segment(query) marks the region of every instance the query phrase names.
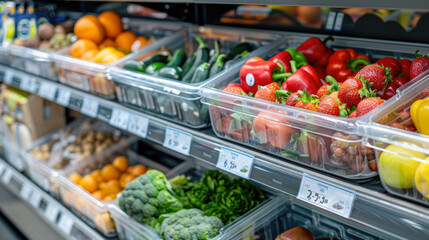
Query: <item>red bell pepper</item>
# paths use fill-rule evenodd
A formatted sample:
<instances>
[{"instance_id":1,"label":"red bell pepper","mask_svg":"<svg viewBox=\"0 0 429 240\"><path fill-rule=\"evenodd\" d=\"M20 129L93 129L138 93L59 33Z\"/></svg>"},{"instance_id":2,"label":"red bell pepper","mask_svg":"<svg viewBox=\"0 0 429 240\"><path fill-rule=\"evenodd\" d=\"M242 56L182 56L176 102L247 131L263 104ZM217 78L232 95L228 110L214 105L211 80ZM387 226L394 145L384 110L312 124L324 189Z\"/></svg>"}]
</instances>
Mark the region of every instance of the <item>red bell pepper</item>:
<instances>
[{"instance_id":1,"label":"red bell pepper","mask_svg":"<svg viewBox=\"0 0 429 240\"><path fill-rule=\"evenodd\" d=\"M274 81L282 79L290 75L290 73L282 73L279 65L274 62L251 58L246 63L246 64L241 67L240 72L240 78L242 87L245 92L248 93L250 92L254 94L258 91L258 86L264 86L273 82Z\"/></svg>"},{"instance_id":2,"label":"red bell pepper","mask_svg":"<svg viewBox=\"0 0 429 240\"><path fill-rule=\"evenodd\" d=\"M393 78L394 78L400 74L402 73L402 68L400 62L394 58L390 57L385 57L379 60L375 63L386 68L391 73L392 77Z\"/></svg>"},{"instance_id":3,"label":"red bell pepper","mask_svg":"<svg viewBox=\"0 0 429 240\"><path fill-rule=\"evenodd\" d=\"M326 69L326 74L334 77L338 82L342 82L349 78L354 77L355 75L363 66L370 65L371 63L368 57L364 55L359 55L352 49L341 49L333 53L329 59L329 62Z\"/></svg>"},{"instance_id":4,"label":"red bell pepper","mask_svg":"<svg viewBox=\"0 0 429 240\"><path fill-rule=\"evenodd\" d=\"M328 61L330 56L333 52L333 50L325 46L326 42L334 39L331 37L326 38L322 41L317 37L312 37L308 39L303 43L296 49L297 51L304 54L310 64L315 64L324 67L328 64Z\"/></svg>"},{"instance_id":5,"label":"red bell pepper","mask_svg":"<svg viewBox=\"0 0 429 240\"><path fill-rule=\"evenodd\" d=\"M396 91L398 87L392 82L388 84L381 97L382 99L387 100L394 96L395 94L396 96Z\"/></svg>"},{"instance_id":6,"label":"red bell pepper","mask_svg":"<svg viewBox=\"0 0 429 240\"><path fill-rule=\"evenodd\" d=\"M322 85L322 84L316 71L312 66L308 65L303 66L297 70L289 77L286 80L282 85L282 90L287 90L291 92L296 92L300 90L302 91L305 90L311 95L316 94L318 90ZM294 61L291 61L291 66L294 71Z\"/></svg>"},{"instance_id":7,"label":"red bell pepper","mask_svg":"<svg viewBox=\"0 0 429 240\"><path fill-rule=\"evenodd\" d=\"M327 83L325 79L327 75L326 74L325 68L321 66L317 65L312 65L313 69L314 68L318 75L320 80L321 81L323 85Z\"/></svg>"},{"instance_id":8,"label":"red bell pepper","mask_svg":"<svg viewBox=\"0 0 429 240\"><path fill-rule=\"evenodd\" d=\"M399 76L395 78L394 78L392 82L398 87L396 88L398 88L404 85L408 82L408 79L404 77L400 76Z\"/></svg>"},{"instance_id":9,"label":"red bell pepper","mask_svg":"<svg viewBox=\"0 0 429 240\"><path fill-rule=\"evenodd\" d=\"M270 61L281 65L284 70L283 72L291 72L290 61L293 60L291 55L289 52L283 51L277 54L270 59L268 60Z\"/></svg>"}]
</instances>

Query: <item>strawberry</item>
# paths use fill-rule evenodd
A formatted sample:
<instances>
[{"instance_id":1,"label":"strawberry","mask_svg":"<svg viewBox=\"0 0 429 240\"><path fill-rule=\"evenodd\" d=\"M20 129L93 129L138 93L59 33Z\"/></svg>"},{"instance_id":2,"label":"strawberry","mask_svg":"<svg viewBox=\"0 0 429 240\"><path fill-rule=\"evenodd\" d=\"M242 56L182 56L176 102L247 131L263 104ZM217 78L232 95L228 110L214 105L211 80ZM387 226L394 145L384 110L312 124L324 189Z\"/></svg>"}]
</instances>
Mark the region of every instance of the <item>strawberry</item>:
<instances>
[{"instance_id":1,"label":"strawberry","mask_svg":"<svg viewBox=\"0 0 429 240\"><path fill-rule=\"evenodd\" d=\"M402 60L398 60L401 65L402 71L403 76L407 78L408 79L410 79L410 69L412 62L410 60L406 59L400 59Z\"/></svg>"},{"instance_id":2,"label":"strawberry","mask_svg":"<svg viewBox=\"0 0 429 240\"><path fill-rule=\"evenodd\" d=\"M339 116L339 105L335 98L327 97L329 98L323 98L320 103L317 110L319 112L335 116Z\"/></svg>"},{"instance_id":3,"label":"strawberry","mask_svg":"<svg viewBox=\"0 0 429 240\"><path fill-rule=\"evenodd\" d=\"M242 88L242 85L239 83L230 83L226 86L229 87L238 87Z\"/></svg>"},{"instance_id":4,"label":"strawberry","mask_svg":"<svg viewBox=\"0 0 429 240\"><path fill-rule=\"evenodd\" d=\"M223 89L222 90L227 92L239 95L247 95L241 87L237 86L228 86Z\"/></svg>"},{"instance_id":5,"label":"strawberry","mask_svg":"<svg viewBox=\"0 0 429 240\"><path fill-rule=\"evenodd\" d=\"M400 62L394 58L390 57L384 57L376 62L377 65L386 67L386 68L391 74L393 78L397 76L402 73L402 66Z\"/></svg>"},{"instance_id":6,"label":"strawberry","mask_svg":"<svg viewBox=\"0 0 429 240\"><path fill-rule=\"evenodd\" d=\"M369 89L371 84L367 84L367 80L363 80L362 76L361 78L350 78L345 81L341 86L338 92L338 96L339 100L343 103L345 103L349 106L356 106L363 98L368 97L375 96L375 91L372 91Z\"/></svg>"},{"instance_id":7,"label":"strawberry","mask_svg":"<svg viewBox=\"0 0 429 240\"><path fill-rule=\"evenodd\" d=\"M255 99L256 98L268 101L275 102L277 98L275 92L280 89L279 86L280 85L276 82L273 82L269 84L261 87L258 90L255 95Z\"/></svg>"},{"instance_id":8,"label":"strawberry","mask_svg":"<svg viewBox=\"0 0 429 240\"><path fill-rule=\"evenodd\" d=\"M415 54L416 56L416 57L411 64L410 69L410 78L413 79L422 73L429 69L429 57L423 55L419 55L417 50Z\"/></svg>"},{"instance_id":9,"label":"strawberry","mask_svg":"<svg viewBox=\"0 0 429 240\"><path fill-rule=\"evenodd\" d=\"M332 76L328 75L325 78L328 83L324 85L319 88L316 95L320 98L321 98L324 96L326 96L335 91L339 91L338 90L342 83L338 83Z\"/></svg>"},{"instance_id":10,"label":"strawberry","mask_svg":"<svg viewBox=\"0 0 429 240\"><path fill-rule=\"evenodd\" d=\"M385 67L374 64L373 64L366 66L359 71L356 75L357 79L358 78L362 76L366 80L368 80L368 84L372 82L371 89L379 91L381 91L385 88L386 84L392 81L392 77L389 71Z\"/></svg>"},{"instance_id":11,"label":"strawberry","mask_svg":"<svg viewBox=\"0 0 429 240\"><path fill-rule=\"evenodd\" d=\"M304 91L298 91L299 97L294 100L298 102L296 102L295 107L300 108L308 109L309 110L316 111L318 104L320 100L314 95L309 95L307 91L304 88Z\"/></svg>"},{"instance_id":12,"label":"strawberry","mask_svg":"<svg viewBox=\"0 0 429 240\"><path fill-rule=\"evenodd\" d=\"M376 97L371 97L364 99L357 105L356 112L356 117L358 117L362 116L371 111L378 106L382 104L383 104L384 100L381 99Z\"/></svg>"},{"instance_id":13,"label":"strawberry","mask_svg":"<svg viewBox=\"0 0 429 240\"><path fill-rule=\"evenodd\" d=\"M324 95L329 94L329 89L327 88L331 85L330 84L326 84L322 86L318 89L318 90L316 95L320 98L322 98Z\"/></svg>"},{"instance_id":14,"label":"strawberry","mask_svg":"<svg viewBox=\"0 0 429 240\"><path fill-rule=\"evenodd\" d=\"M348 118L356 118L356 110L354 111L352 111L348 116Z\"/></svg>"},{"instance_id":15,"label":"strawberry","mask_svg":"<svg viewBox=\"0 0 429 240\"><path fill-rule=\"evenodd\" d=\"M296 93L292 93L287 99L285 103L287 105L291 106L295 106L298 101L299 101L298 98L300 98L300 95L297 91Z\"/></svg>"}]
</instances>

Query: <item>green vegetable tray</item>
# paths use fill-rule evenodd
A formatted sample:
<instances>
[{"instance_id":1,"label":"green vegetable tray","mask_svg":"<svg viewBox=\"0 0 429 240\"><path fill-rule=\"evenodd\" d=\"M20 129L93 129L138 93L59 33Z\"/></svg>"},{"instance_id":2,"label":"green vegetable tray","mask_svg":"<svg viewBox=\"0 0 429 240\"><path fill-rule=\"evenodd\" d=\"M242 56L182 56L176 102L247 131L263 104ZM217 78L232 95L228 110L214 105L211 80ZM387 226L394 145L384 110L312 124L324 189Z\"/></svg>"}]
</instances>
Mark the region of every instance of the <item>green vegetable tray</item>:
<instances>
[{"instance_id":1,"label":"green vegetable tray","mask_svg":"<svg viewBox=\"0 0 429 240\"><path fill-rule=\"evenodd\" d=\"M109 211L112 218L114 219L117 232L120 239L145 239L149 240L158 239L162 239L160 235L152 228L148 225L137 222L120 209L118 202L116 200L113 204L109 204ZM218 236L212 239L222 239L222 236L227 233L231 229L235 229L246 219L252 216L263 216L270 212L272 208L276 208L278 206L273 203L279 202L277 196L274 196L269 193L265 193L268 198L262 203L258 205L243 215L223 227L220 231ZM192 181L198 181L203 175L205 170L212 169L214 168L212 166L203 162L195 160L189 160L180 166L169 172L166 176L169 180L176 176L183 175L187 176ZM251 229L251 225L244 227ZM248 196L243 194L244 197Z\"/></svg>"}]
</instances>

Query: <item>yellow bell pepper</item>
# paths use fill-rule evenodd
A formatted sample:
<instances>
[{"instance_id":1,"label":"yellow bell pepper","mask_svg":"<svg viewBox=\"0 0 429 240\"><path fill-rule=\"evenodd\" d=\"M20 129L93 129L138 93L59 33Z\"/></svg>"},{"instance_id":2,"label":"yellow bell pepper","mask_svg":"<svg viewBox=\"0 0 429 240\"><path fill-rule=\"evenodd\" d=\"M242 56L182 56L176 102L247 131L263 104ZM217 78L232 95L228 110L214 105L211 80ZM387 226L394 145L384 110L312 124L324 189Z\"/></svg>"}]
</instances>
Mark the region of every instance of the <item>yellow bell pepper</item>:
<instances>
[{"instance_id":1,"label":"yellow bell pepper","mask_svg":"<svg viewBox=\"0 0 429 240\"><path fill-rule=\"evenodd\" d=\"M107 64L110 63L115 62L125 56L127 56L124 53L118 50L116 50L116 51L107 55L103 57L102 62L103 63Z\"/></svg>"},{"instance_id":2,"label":"yellow bell pepper","mask_svg":"<svg viewBox=\"0 0 429 240\"><path fill-rule=\"evenodd\" d=\"M429 135L429 124L427 124L429 120L429 98L425 99L423 99L415 101L411 106L410 110L410 114L413 122L418 132L422 134Z\"/></svg>"}]
</instances>

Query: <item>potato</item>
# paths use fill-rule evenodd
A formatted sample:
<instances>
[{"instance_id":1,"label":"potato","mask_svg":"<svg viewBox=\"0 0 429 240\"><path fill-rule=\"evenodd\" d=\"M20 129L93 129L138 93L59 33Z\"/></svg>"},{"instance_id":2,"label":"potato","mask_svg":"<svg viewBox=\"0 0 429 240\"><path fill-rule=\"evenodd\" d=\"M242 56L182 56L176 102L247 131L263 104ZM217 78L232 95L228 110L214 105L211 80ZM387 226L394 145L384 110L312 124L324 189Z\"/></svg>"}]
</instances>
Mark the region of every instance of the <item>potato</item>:
<instances>
[{"instance_id":1,"label":"potato","mask_svg":"<svg viewBox=\"0 0 429 240\"><path fill-rule=\"evenodd\" d=\"M52 24L48 23L44 23L40 25L38 29L39 36L41 40L50 40L54 34L54 28Z\"/></svg>"}]
</instances>

